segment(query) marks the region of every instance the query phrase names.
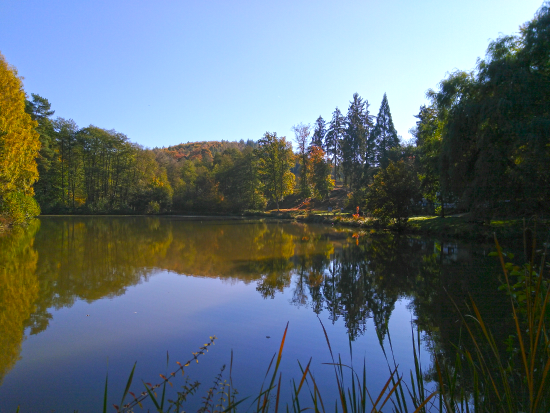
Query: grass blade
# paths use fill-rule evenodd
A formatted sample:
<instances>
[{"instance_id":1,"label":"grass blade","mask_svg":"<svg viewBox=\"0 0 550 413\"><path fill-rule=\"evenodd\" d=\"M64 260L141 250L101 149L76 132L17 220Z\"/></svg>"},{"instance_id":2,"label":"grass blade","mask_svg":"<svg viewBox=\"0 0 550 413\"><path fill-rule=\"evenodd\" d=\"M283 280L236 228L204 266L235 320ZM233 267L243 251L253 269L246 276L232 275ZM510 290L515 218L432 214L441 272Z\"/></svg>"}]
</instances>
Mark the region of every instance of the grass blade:
<instances>
[{"instance_id":1,"label":"grass blade","mask_svg":"<svg viewBox=\"0 0 550 413\"><path fill-rule=\"evenodd\" d=\"M107 402L108 384L108 372L106 376L106 377L104 393L103 408L103 413L107 413Z\"/></svg>"},{"instance_id":2,"label":"grass blade","mask_svg":"<svg viewBox=\"0 0 550 413\"><path fill-rule=\"evenodd\" d=\"M122 398L120 403L120 407L123 408L124 404L124 400L130 388L132 382L135 369L137 362L137 360L134 364L128 379Z\"/></svg>"}]
</instances>

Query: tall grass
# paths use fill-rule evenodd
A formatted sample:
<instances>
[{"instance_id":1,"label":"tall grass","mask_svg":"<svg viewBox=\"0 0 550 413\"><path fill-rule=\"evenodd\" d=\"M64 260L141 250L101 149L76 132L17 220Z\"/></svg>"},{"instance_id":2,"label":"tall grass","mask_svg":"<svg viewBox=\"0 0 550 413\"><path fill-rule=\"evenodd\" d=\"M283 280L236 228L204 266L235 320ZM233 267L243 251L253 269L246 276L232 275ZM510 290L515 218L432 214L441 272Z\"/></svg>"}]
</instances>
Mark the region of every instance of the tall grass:
<instances>
[{"instance_id":1,"label":"tall grass","mask_svg":"<svg viewBox=\"0 0 550 413\"><path fill-rule=\"evenodd\" d=\"M412 330L412 343L415 368L403 375L394 359L391 338L388 332L389 352L380 341L388 367L388 377L381 391L372 395L367 386L367 373L365 360L358 371L353 366L352 348L350 343L351 364L344 364L340 355L334 355L326 330L321 322L331 359L328 364L334 368L334 384L339 399L327 405L310 369L311 359L305 367L299 363L300 380L292 380L290 401L283 407L281 392L282 375L279 371L289 323L284 330L278 353L272 357L257 395L238 400L232 381L232 356L228 381L223 379L224 367L215 378L212 386L206 391L200 413L250 411L263 413L284 411L298 413L308 409L318 413L332 411L346 413L360 413L389 411L409 413L426 412L550 412L550 381L548 377L550 369L550 281L545 275L547 268L546 258L548 242L541 251L536 249L536 234L526 230L524 240L526 264L520 267L508 261L514 258L511 254L505 254L495 237L496 255L500 261L504 277L503 288L509 296L514 330L509 338L507 350L501 350L503 344L497 342L474 301L470 301L468 314L458 311L458 305L454 304L460 315L465 336L459 343L455 343L456 355L452 361L434 351L432 355L436 379L434 385L428 386L420 358L421 348L421 332ZM160 375L162 381L156 384L143 383L144 389L139 395L130 392L135 366L131 372L120 403L114 406L117 412L129 412L149 397L158 412L180 412L188 397L197 391L199 383L187 380L175 400L166 398L166 384L172 386L171 380L178 373L184 374L184 368L204 354L214 342L215 336L208 342L189 361L168 375ZM103 412L107 407L107 379L106 381ZM128 393L134 398L131 402L123 404ZM537 255L541 263L535 264Z\"/></svg>"}]
</instances>

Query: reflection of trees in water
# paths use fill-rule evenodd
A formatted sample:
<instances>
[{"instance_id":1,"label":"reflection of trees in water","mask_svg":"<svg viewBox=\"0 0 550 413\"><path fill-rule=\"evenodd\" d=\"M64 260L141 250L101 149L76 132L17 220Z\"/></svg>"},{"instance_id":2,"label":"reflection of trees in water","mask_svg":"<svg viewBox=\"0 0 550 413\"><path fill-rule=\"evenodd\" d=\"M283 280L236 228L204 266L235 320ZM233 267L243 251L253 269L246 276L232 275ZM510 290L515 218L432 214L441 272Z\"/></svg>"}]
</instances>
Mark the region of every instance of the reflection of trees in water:
<instances>
[{"instance_id":1,"label":"reflection of trees in water","mask_svg":"<svg viewBox=\"0 0 550 413\"><path fill-rule=\"evenodd\" d=\"M259 290L267 297L289 285L294 256L303 252L329 254L333 245L318 227L315 232L303 225L269 224L257 221L248 223L188 222L151 217L96 217L92 218L74 217L51 217L38 220L27 230L14 230L10 235L0 238L0 373L0 379L12 368L19 356L25 328L29 327L31 335L46 330L52 317L49 311L73 305L76 300L93 301L102 298L123 295L127 288L147 279L154 269L166 269L180 274L237 279L247 282L257 279L260 283Z\"/></svg>"},{"instance_id":2,"label":"reflection of trees in water","mask_svg":"<svg viewBox=\"0 0 550 413\"><path fill-rule=\"evenodd\" d=\"M0 385L7 373L15 364L19 357L24 336L25 322L30 318L34 308L34 304L39 292L39 284L35 273L38 256L33 247L33 237L40 224L38 220L34 220L26 230L19 228L14 228L11 234L0 236L0 376Z\"/></svg>"},{"instance_id":3,"label":"reflection of trees in water","mask_svg":"<svg viewBox=\"0 0 550 413\"><path fill-rule=\"evenodd\" d=\"M497 319L506 315L498 310L502 308L503 296L497 292L497 280L494 275L499 269L486 258L482 249L472 249L462 246L459 254L456 243L449 247L433 240L384 234L371 237L362 237L357 245L349 243L329 256L319 255L302 255L295 266L292 285L293 291L292 303L299 306L310 306L317 314L326 309L329 319L334 322L340 318L344 320L350 338L354 339L365 332L368 318L372 318L379 337L383 340L388 330L388 321L398 299L407 298L411 300L411 308L421 329L439 335L444 331L446 342L457 342L456 313L449 295L464 308L464 304L470 294L477 298L488 314L494 306L497 310L492 317Z\"/></svg>"},{"instance_id":4,"label":"reflection of trees in water","mask_svg":"<svg viewBox=\"0 0 550 413\"><path fill-rule=\"evenodd\" d=\"M295 276L293 302L297 305L310 305L317 314L324 308L328 313L328 318L334 322L343 317L350 339L354 339L365 332L368 319L372 318L378 333L383 338L387 331L387 324L398 298L410 294L410 286L408 281L418 265L414 263L417 256L421 260L422 245L405 238L387 235L374 238L362 238L360 243L347 243L345 247L324 256L302 255ZM305 293L309 290L309 297Z\"/></svg>"},{"instance_id":5,"label":"reflection of trees in water","mask_svg":"<svg viewBox=\"0 0 550 413\"><path fill-rule=\"evenodd\" d=\"M96 218L90 219L74 217L61 219L42 220L42 229L36 235L35 246L39 253L37 274L40 284L40 293L36 304L37 308L30 321L31 335L45 330L51 317L48 312L49 307L57 309L73 305L77 298L91 302L104 297L112 297L124 294L128 286L134 285L145 279L165 254L172 240L170 228L159 224L159 218L138 219L134 218L120 219Z\"/></svg>"},{"instance_id":6,"label":"reflection of trees in water","mask_svg":"<svg viewBox=\"0 0 550 413\"><path fill-rule=\"evenodd\" d=\"M476 269L485 267L486 259L479 252L469 255L433 241L395 236L390 234L373 237L361 237L357 245L346 232L339 232L327 227L259 222L190 222L151 217L108 218L57 217L41 220L41 230L36 232L37 225L28 231L0 239L0 346L5 350L0 356L0 377L12 367L18 357L25 327L30 327L30 333L35 334L46 329L51 316L47 310L70 306L78 299L90 301L124 294L127 288L147 279L153 269L165 269L181 274L256 282L258 292L266 299L290 287L292 305L311 307L316 314L326 311L331 321L343 320L352 340L365 332L368 320L372 318L376 329L382 338L387 334L388 322L397 300L402 297L410 298L419 327L433 332L434 342L455 342L457 331L452 319L454 312L446 291L451 293L457 303L463 303L470 292L483 309L492 307L496 318L504 316L505 311L499 312L496 283Z\"/></svg>"}]
</instances>

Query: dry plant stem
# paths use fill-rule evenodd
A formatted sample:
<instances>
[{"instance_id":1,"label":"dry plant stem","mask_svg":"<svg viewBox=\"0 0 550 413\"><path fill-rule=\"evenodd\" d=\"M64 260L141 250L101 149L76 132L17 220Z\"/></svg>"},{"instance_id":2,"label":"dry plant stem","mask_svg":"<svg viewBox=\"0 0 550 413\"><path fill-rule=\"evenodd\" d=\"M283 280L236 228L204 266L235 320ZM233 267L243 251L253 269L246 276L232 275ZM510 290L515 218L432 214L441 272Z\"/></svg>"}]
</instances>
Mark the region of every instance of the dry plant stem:
<instances>
[{"instance_id":1,"label":"dry plant stem","mask_svg":"<svg viewBox=\"0 0 550 413\"><path fill-rule=\"evenodd\" d=\"M141 392L139 396L137 396L132 392L126 391L134 397L133 401L123 406L119 407L117 405L113 405L117 412L128 412L137 405L142 406L141 402L142 402L149 396L159 387L168 384L172 386L171 380L174 376L181 371L183 377L184 373L184 367L189 366L191 362L196 361L198 364L198 357L208 351L208 347L214 344L216 336L209 337L210 341L200 348L198 352L193 352L193 357L183 364L176 362L179 368L173 372L167 377L162 374L158 375L164 380L159 383L154 385L150 383L144 383L147 391ZM133 373L133 369L127 385L127 390L131 384Z\"/></svg>"}]
</instances>

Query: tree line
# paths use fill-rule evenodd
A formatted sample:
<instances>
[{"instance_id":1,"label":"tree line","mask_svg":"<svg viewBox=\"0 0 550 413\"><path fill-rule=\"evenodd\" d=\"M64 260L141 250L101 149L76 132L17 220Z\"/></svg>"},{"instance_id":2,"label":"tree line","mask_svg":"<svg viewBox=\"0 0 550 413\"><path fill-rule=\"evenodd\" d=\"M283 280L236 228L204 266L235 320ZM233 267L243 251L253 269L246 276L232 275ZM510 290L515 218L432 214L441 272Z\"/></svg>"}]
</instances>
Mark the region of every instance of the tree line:
<instances>
[{"instance_id":1,"label":"tree line","mask_svg":"<svg viewBox=\"0 0 550 413\"><path fill-rule=\"evenodd\" d=\"M291 144L287 139L268 132L258 141L220 142L197 142L162 148L147 149L129 141L127 136L114 130L107 130L91 125L80 129L72 119L54 118L49 100L33 93L25 103L25 111L34 125L34 137L39 140L40 150L36 159L37 178L27 191L34 196L43 213L158 213L235 212L264 209L269 201L278 208L279 202L294 191L295 175L290 170L296 166ZM325 197L330 189L330 170L322 150L318 149L311 154L312 174L324 174L323 179L314 180L312 187L317 197Z\"/></svg>"},{"instance_id":2,"label":"tree line","mask_svg":"<svg viewBox=\"0 0 550 413\"><path fill-rule=\"evenodd\" d=\"M429 103L420 107L417 124L411 131L414 141L405 144L398 136L393 123L388 100L384 94L377 116L370 114L370 104L356 93L352 97L345 116L337 106L328 123L320 115L313 125L298 124L292 128L297 149L295 154L288 139L267 131L258 141L188 143L165 148L146 149L129 141L123 133L92 126L80 128L71 120L56 118L47 99L33 93L28 100L15 69L0 55L0 207L2 222L23 221L39 212L52 213L79 213L235 212L276 207L288 194L325 199L337 180L350 190L349 208L363 210L384 220L402 220L417 212L445 213L446 208L470 212L485 218L496 215L549 213L550 179L550 41L550 20L549 3L544 3L532 20L524 24L517 35L502 36L490 44L485 59L479 59L474 71L455 71L440 82L437 89L427 91Z\"/></svg>"},{"instance_id":3,"label":"tree line","mask_svg":"<svg viewBox=\"0 0 550 413\"><path fill-rule=\"evenodd\" d=\"M385 95L374 128L372 116L368 114L368 103L355 93L346 117L335 118L324 130L322 116L318 120L315 128L302 124L293 126L298 151L294 154L290 140L267 131L258 141L188 143L164 148L146 149L130 142L124 134L94 126L79 128L73 120L54 117L49 100L33 93L26 102L25 111L35 123L41 148L36 160L38 177L32 188L43 213L154 213L177 212L235 212L264 209L268 203L279 210L279 203L287 196L296 192L302 197L324 199L334 187L335 179L343 180L348 187L359 189L363 183L368 182L368 175L380 165L386 165L392 157L392 149L400 147Z\"/></svg>"}]
</instances>

